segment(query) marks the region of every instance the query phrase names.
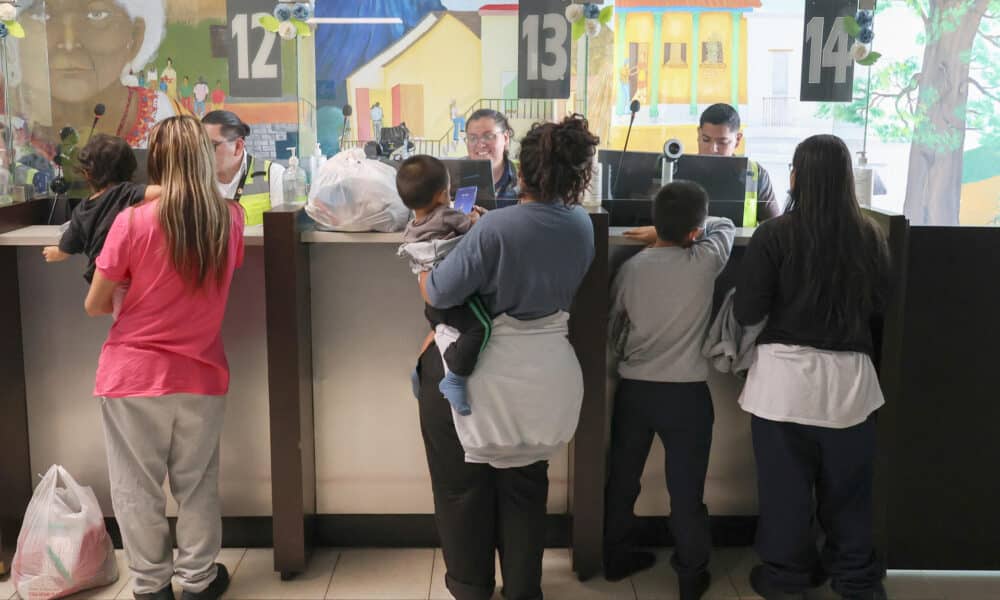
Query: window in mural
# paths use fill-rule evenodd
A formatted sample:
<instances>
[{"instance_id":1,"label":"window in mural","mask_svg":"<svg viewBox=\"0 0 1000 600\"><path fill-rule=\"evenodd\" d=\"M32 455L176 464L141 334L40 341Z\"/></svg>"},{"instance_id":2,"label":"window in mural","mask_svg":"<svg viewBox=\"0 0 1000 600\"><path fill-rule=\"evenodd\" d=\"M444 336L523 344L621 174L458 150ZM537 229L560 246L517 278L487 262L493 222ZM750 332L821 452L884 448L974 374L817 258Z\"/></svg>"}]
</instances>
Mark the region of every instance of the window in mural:
<instances>
[{"instance_id":1,"label":"window in mural","mask_svg":"<svg viewBox=\"0 0 1000 600\"><path fill-rule=\"evenodd\" d=\"M708 41L702 43L702 65L716 65L720 66L724 65L723 46L722 42L716 41Z\"/></svg>"},{"instance_id":2,"label":"window in mural","mask_svg":"<svg viewBox=\"0 0 1000 600\"><path fill-rule=\"evenodd\" d=\"M687 43L669 42L664 45L664 64L668 66L687 67Z\"/></svg>"}]
</instances>

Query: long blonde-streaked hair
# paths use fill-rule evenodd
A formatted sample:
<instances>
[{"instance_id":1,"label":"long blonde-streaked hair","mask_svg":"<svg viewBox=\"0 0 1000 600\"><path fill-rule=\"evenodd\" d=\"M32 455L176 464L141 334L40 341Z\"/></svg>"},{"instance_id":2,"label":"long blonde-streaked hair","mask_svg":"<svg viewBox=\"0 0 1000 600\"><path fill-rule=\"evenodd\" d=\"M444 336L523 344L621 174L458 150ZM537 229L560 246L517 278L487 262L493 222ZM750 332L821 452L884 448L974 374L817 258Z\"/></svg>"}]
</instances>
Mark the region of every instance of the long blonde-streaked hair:
<instances>
[{"instance_id":1,"label":"long blonde-streaked hair","mask_svg":"<svg viewBox=\"0 0 1000 600\"><path fill-rule=\"evenodd\" d=\"M150 184L162 186L158 209L158 220L166 238L171 263L183 279L197 289L202 287L211 275L220 283L225 277L232 218L228 204L217 189L214 162L214 150L210 139L201 122L191 116L176 116L163 120L154 127L149 135L148 171Z\"/></svg>"}]
</instances>

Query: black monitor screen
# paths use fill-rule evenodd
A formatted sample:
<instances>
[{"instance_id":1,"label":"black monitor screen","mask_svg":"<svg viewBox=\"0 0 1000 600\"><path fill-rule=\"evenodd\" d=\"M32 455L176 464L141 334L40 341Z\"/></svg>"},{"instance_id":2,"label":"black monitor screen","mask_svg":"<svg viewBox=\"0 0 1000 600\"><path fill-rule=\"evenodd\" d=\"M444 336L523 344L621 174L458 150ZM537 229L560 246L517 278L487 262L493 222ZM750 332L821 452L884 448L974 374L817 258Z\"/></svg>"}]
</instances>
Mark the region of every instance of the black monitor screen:
<instances>
[{"instance_id":1,"label":"black monitor screen","mask_svg":"<svg viewBox=\"0 0 1000 600\"><path fill-rule=\"evenodd\" d=\"M712 216L729 218L738 227L743 225L745 190L748 161L747 157L724 157L716 156L684 155L678 161L674 180L685 180L697 182L707 190L710 199L709 214Z\"/></svg>"},{"instance_id":2,"label":"black monitor screen","mask_svg":"<svg viewBox=\"0 0 1000 600\"><path fill-rule=\"evenodd\" d=\"M661 154L649 152L625 152L622 159L622 152L617 150L598 150L598 160L602 167L602 186L601 199L606 200L624 199L629 200L651 200L661 186Z\"/></svg>"},{"instance_id":3,"label":"black monitor screen","mask_svg":"<svg viewBox=\"0 0 1000 600\"><path fill-rule=\"evenodd\" d=\"M474 186L478 187L476 201L481 204L494 201L496 197L490 161L486 160L446 159L442 160L449 172L451 193L452 199L459 188Z\"/></svg>"},{"instance_id":4,"label":"black monitor screen","mask_svg":"<svg viewBox=\"0 0 1000 600\"><path fill-rule=\"evenodd\" d=\"M148 149L133 149L134 154L137 162L137 168L131 180L136 183L144 184L148 183Z\"/></svg>"}]
</instances>

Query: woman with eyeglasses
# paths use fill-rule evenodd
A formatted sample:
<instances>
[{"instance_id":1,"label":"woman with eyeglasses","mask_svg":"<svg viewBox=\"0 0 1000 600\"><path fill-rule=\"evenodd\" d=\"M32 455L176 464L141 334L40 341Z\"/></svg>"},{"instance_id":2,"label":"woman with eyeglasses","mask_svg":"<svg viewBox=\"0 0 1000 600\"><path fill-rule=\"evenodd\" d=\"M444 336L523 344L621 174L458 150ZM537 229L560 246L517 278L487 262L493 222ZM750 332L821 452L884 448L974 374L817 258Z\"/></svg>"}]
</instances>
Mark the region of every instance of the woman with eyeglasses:
<instances>
[{"instance_id":1,"label":"woman with eyeglasses","mask_svg":"<svg viewBox=\"0 0 1000 600\"><path fill-rule=\"evenodd\" d=\"M885 403L872 358L874 354L872 327L887 305L889 262L887 244L880 229L864 215L856 200L851 155L842 139L828 134L807 138L796 149L792 164L790 202L785 214L762 224L754 234L744 256L735 296L735 316L743 326L768 320L758 339L754 359L739 405L750 414L758 481L760 518L755 547L763 563L750 572L752 588L764 598L805 598L805 592L832 577L832 588L842 599L875 600L886 598L881 581L885 571L875 553L873 537L873 486L876 440L875 411ZM817 518L826 538L821 554L817 549L813 526Z\"/></svg>"},{"instance_id":2,"label":"woman with eyeglasses","mask_svg":"<svg viewBox=\"0 0 1000 600\"><path fill-rule=\"evenodd\" d=\"M468 158L478 160L490 160L498 208L511 205L517 201L519 195L517 170L509 154L510 145L514 132L504 114L491 109L479 109L471 114L466 123L466 139Z\"/></svg>"}]
</instances>

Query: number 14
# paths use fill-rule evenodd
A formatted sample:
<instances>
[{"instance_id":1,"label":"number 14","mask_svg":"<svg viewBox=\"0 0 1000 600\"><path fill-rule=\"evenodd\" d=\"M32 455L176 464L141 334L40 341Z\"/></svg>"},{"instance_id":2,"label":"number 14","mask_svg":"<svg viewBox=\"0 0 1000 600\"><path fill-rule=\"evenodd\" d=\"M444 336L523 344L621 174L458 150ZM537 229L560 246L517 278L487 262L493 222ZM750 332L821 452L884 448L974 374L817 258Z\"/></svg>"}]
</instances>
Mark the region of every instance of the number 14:
<instances>
[{"instance_id":1,"label":"number 14","mask_svg":"<svg viewBox=\"0 0 1000 600\"><path fill-rule=\"evenodd\" d=\"M852 65L853 59L850 53L850 46L849 37L844 27L844 17L837 17L834 22L829 35L820 52L818 47L823 41L823 36L825 21L825 17L813 17L806 26L806 41L808 45L809 61L808 83L812 85L822 83L821 69L825 67L835 67L835 73L834 81L838 84L846 83L848 68Z\"/></svg>"}]
</instances>

